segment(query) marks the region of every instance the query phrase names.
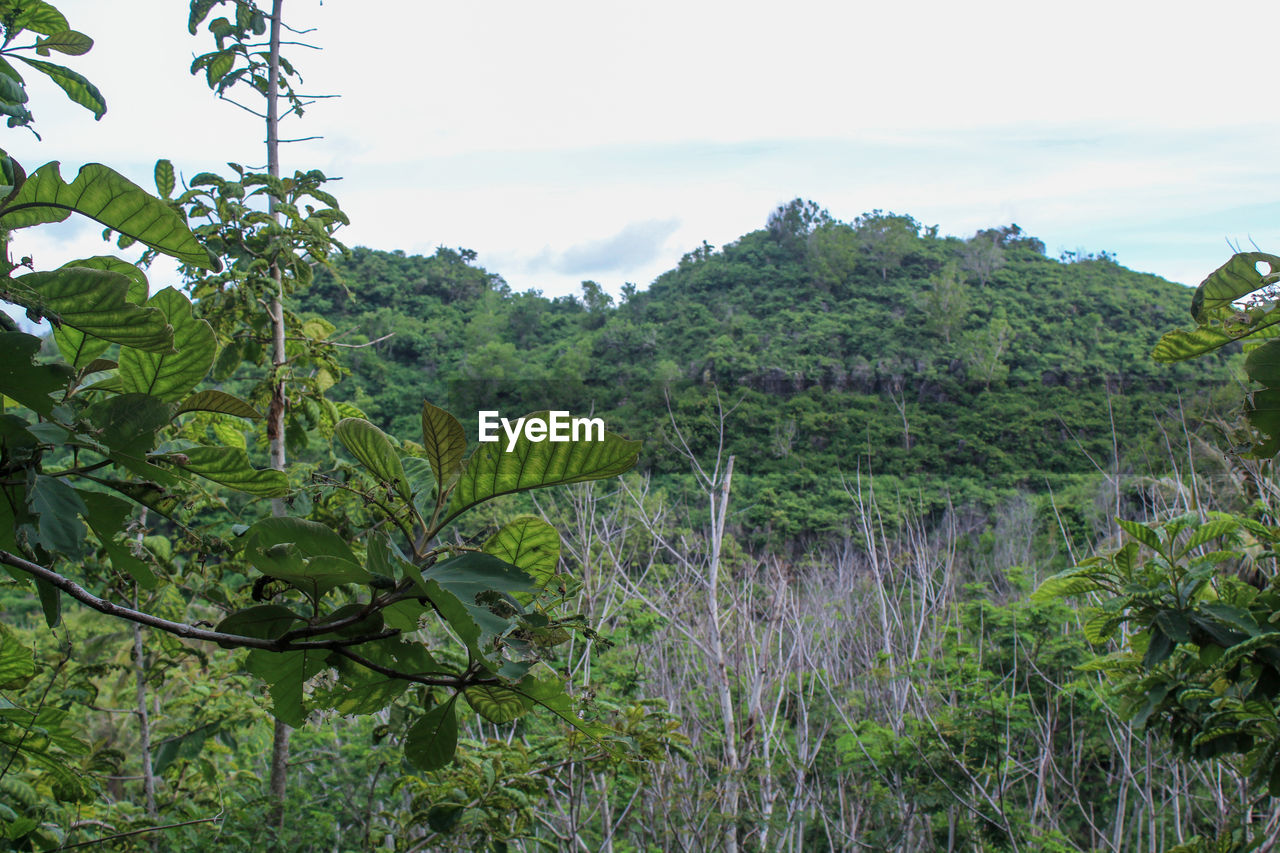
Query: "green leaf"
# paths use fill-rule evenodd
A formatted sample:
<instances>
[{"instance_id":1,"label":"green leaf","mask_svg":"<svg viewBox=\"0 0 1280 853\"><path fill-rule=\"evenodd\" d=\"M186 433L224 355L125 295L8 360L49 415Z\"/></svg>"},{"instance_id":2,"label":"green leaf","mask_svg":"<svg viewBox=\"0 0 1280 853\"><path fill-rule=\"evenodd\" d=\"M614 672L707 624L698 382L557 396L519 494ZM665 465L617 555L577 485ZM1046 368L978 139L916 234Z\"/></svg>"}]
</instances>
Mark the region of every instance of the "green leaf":
<instances>
[{"instance_id":1,"label":"green leaf","mask_svg":"<svg viewBox=\"0 0 1280 853\"><path fill-rule=\"evenodd\" d=\"M172 416L172 406L148 394L130 393L110 397L92 404L86 411L86 417L97 430L96 438L114 452L139 458L155 446L156 431L168 424Z\"/></svg>"},{"instance_id":2,"label":"green leaf","mask_svg":"<svg viewBox=\"0 0 1280 853\"><path fill-rule=\"evenodd\" d=\"M199 411L219 413L247 419L259 419L264 416L249 403L223 391L212 389L195 393L183 401L175 413L175 416L185 413Z\"/></svg>"},{"instance_id":3,"label":"green leaf","mask_svg":"<svg viewBox=\"0 0 1280 853\"><path fill-rule=\"evenodd\" d=\"M245 450L234 447L201 446L191 448L166 457L169 461L190 472L233 489L262 497L279 497L288 493L289 484L286 473L270 469L253 469Z\"/></svg>"},{"instance_id":4,"label":"green leaf","mask_svg":"<svg viewBox=\"0 0 1280 853\"><path fill-rule=\"evenodd\" d=\"M20 11L14 20L11 34L15 34L19 31L25 29L46 36L69 30L69 26L65 17L53 6L43 0L24 0L19 5Z\"/></svg>"},{"instance_id":5,"label":"green leaf","mask_svg":"<svg viewBox=\"0 0 1280 853\"><path fill-rule=\"evenodd\" d=\"M15 279L2 297L48 318L56 325L67 325L91 336L147 352L164 353L173 352L173 331L164 314L154 308L145 308L131 301L130 294L135 285L132 277L111 270L86 267L65 267L58 270L28 274Z\"/></svg>"},{"instance_id":6,"label":"green leaf","mask_svg":"<svg viewBox=\"0 0 1280 853\"><path fill-rule=\"evenodd\" d=\"M1166 609L1157 612L1154 618L1155 622L1163 632L1175 643L1185 643L1190 641L1189 628L1188 622L1184 614L1176 610Z\"/></svg>"},{"instance_id":7,"label":"green leaf","mask_svg":"<svg viewBox=\"0 0 1280 853\"><path fill-rule=\"evenodd\" d=\"M276 639L284 635L301 619L295 612L281 605L268 604L250 607L233 613L221 621L215 629L219 632L261 639ZM233 649L234 645L224 644L224 647Z\"/></svg>"},{"instance_id":8,"label":"green leaf","mask_svg":"<svg viewBox=\"0 0 1280 853\"><path fill-rule=\"evenodd\" d=\"M465 603L475 603L478 596L491 591L507 593L536 591L537 587L528 575L515 566L489 554L473 552L465 552L458 556L439 562L423 573L424 580L437 582L455 594Z\"/></svg>"},{"instance_id":9,"label":"green leaf","mask_svg":"<svg viewBox=\"0 0 1280 853\"><path fill-rule=\"evenodd\" d=\"M408 730L404 746L406 758L413 766L425 771L438 770L448 765L453 759L457 745L457 724L454 706L457 695L431 709Z\"/></svg>"},{"instance_id":10,"label":"green leaf","mask_svg":"<svg viewBox=\"0 0 1280 853\"><path fill-rule=\"evenodd\" d=\"M457 596L434 581L426 581L424 589L424 594L440 617L446 622L467 649L471 658L489 664L488 658L480 646L483 631L472 614L478 609L474 606L468 607Z\"/></svg>"},{"instance_id":11,"label":"green leaf","mask_svg":"<svg viewBox=\"0 0 1280 853\"><path fill-rule=\"evenodd\" d=\"M64 358L77 369L88 366L111 345L106 339L91 336L65 322L53 329L53 336ZM149 291L146 276L141 269L121 259L110 256L96 256L62 264L61 269L76 267L104 270L125 275L131 281L127 293L127 300L139 306L145 304Z\"/></svg>"},{"instance_id":12,"label":"green leaf","mask_svg":"<svg viewBox=\"0 0 1280 853\"><path fill-rule=\"evenodd\" d=\"M1155 530L1143 524L1129 520L1116 518L1118 525L1133 538L1159 553L1161 549L1160 539Z\"/></svg>"},{"instance_id":13,"label":"green leaf","mask_svg":"<svg viewBox=\"0 0 1280 853\"><path fill-rule=\"evenodd\" d=\"M533 579L537 587L544 588L555 575L561 547L560 535L554 527L542 519L532 516L520 516L508 523L484 544L483 551L521 569Z\"/></svg>"},{"instance_id":14,"label":"green leaf","mask_svg":"<svg viewBox=\"0 0 1280 853\"><path fill-rule=\"evenodd\" d=\"M255 649L250 652L245 661L246 669L267 683L273 702L272 712L275 717L285 723L296 728L303 725L306 716L303 703L303 689L305 682L325 668L324 659L327 655L326 651L308 649L283 652L276 652Z\"/></svg>"},{"instance_id":15,"label":"green leaf","mask_svg":"<svg viewBox=\"0 0 1280 853\"><path fill-rule=\"evenodd\" d=\"M154 748L153 772L160 776L171 763L179 758L193 759L197 757L208 739L218 733L222 726L223 722L219 720L203 724L181 735L166 738L158 743Z\"/></svg>"},{"instance_id":16,"label":"green leaf","mask_svg":"<svg viewBox=\"0 0 1280 853\"><path fill-rule=\"evenodd\" d=\"M39 351L41 344L39 338L19 332L0 332L0 393L44 416L49 416L55 403L51 395L65 390L73 373L64 365L34 365L31 358Z\"/></svg>"},{"instance_id":17,"label":"green leaf","mask_svg":"<svg viewBox=\"0 0 1280 853\"><path fill-rule=\"evenodd\" d=\"M1205 544L1213 540L1229 534L1239 529L1240 525L1236 519L1214 519L1199 527L1189 538L1182 549L1182 553L1186 553L1197 547Z\"/></svg>"},{"instance_id":18,"label":"green leaf","mask_svg":"<svg viewBox=\"0 0 1280 853\"><path fill-rule=\"evenodd\" d=\"M18 641L8 630L0 629L0 689L9 690L25 687L34 674L35 669L31 650Z\"/></svg>"},{"instance_id":19,"label":"green leaf","mask_svg":"<svg viewBox=\"0 0 1280 853\"><path fill-rule=\"evenodd\" d=\"M74 56L84 55L93 47L94 41L88 36L75 30L65 30L60 32L56 32L43 39L38 40L36 44L38 54L42 56L49 56L51 51Z\"/></svg>"},{"instance_id":20,"label":"green leaf","mask_svg":"<svg viewBox=\"0 0 1280 853\"><path fill-rule=\"evenodd\" d=\"M154 179L158 194L164 198L169 198L176 187L175 171L171 162L167 159L158 159L154 168Z\"/></svg>"},{"instance_id":21,"label":"green leaf","mask_svg":"<svg viewBox=\"0 0 1280 853\"><path fill-rule=\"evenodd\" d=\"M78 494L89 511L84 520L97 537L115 569L126 572L143 588L152 589L158 585L158 580L147 564L133 554L129 546L116 541L132 511L132 506L126 501L102 492L77 489Z\"/></svg>"},{"instance_id":22,"label":"green leaf","mask_svg":"<svg viewBox=\"0 0 1280 853\"><path fill-rule=\"evenodd\" d=\"M450 413L424 401L421 413L423 444L440 493L454 482L460 474L467 443L465 432L460 422Z\"/></svg>"},{"instance_id":23,"label":"green leaf","mask_svg":"<svg viewBox=\"0 0 1280 853\"><path fill-rule=\"evenodd\" d=\"M142 351L132 347L122 348L119 360L119 370L125 392L145 393L169 402L181 400L201 381L211 368L217 352L215 335L208 321L194 318L189 300L171 286L153 295L147 302L148 307L157 309L173 328L173 345L177 352L172 354Z\"/></svg>"},{"instance_id":24,"label":"green leaf","mask_svg":"<svg viewBox=\"0 0 1280 853\"><path fill-rule=\"evenodd\" d=\"M412 491L405 475L404 469L391 441L384 432L366 420L353 418L344 418L334 427L334 433L348 450L378 481L390 484L406 502L412 502Z\"/></svg>"},{"instance_id":25,"label":"green leaf","mask_svg":"<svg viewBox=\"0 0 1280 853\"><path fill-rule=\"evenodd\" d=\"M318 523L287 517L273 517L257 522L244 533L246 558L263 574L287 581L316 600L336 586L351 583L367 583L374 578L359 565L349 548L332 530Z\"/></svg>"},{"instance_id":26,"label":"green leaf","mask_svg":"<svg viewBox=\"0 0 1280 853\"><path fill-rule=\"evenodd\" d=\"M1280 386L1280 338L1269 340L1251 351L1245 361L1245 369L1250 379L1263 385L1274 388Z\"/></svg>"},{"instance_id":27,"label":"green leaf","mask_svg":"<svg viewBox=\"0 0 1280 853\"><path fill-rule=\"evenodd\" d=\"M1244 407L1245 414L1251 426L1265 437L1251 452L1262 458L1273 456L1280 452L1280 388L1267 388L1255 391L1250 395Z\"/></svg>"},{"instance_id":28,"label":"green leaf","mask_svg":"<svg viewBox=\"0 0 1280 853\"><path fill-rule=\"evenodd\" d=\"M502 724L510 722L525 714L529 708L529 700L523 696L504 687L492 685L472 685L463 690L468 702L478 714L493 723Z\"/></svg>"},{"instance_id":29,"label":"green leaf","mask_svg":"<svg viewBox=\"0 0 1280 853\"><path fill-rule=\"evenodd\" d=\"M244 533L245 547L251 549L256 547L267 548L282 544L295 544L304 557L323 556L336 556L351 562L357 562L354 554L344 540L329 528L319 523L291 517L274 517L261 520L253 525Z\"/></svg>"},{"instance_id":30,"label":"green leaf","mask_svg":"<svg viewBox=\"0 0 1280 853\"><path fill-rule=\"evenodd\" d=\"M618 755L618 749L604 740L610 733L609 729L597 722L585 719L573 708L571 698L565 693L563 684L556 678L540 679L530 676L511 688L531 702L552 712L562 720L594 740L599 746L612 755Z\"/></svg>"},{"instance_id":31,"label":"green leaf","mask_svg":"<svg viewBox=\"0 0 1280 853\"><path fill-rule=\"evenodd\" d=\"M28 506L31 514L38 517L37 542L44 550L61 556L75 558L82 555L87 531L81 519L88 511L76 490L62 479L43 475L36 475L28 493Z\"/></svg>"},{"instance_id":32,"label":"green leaf","mask_svg":"<svg viewBox=\"0 0 1280 853\"><path fill-rule=\"evenodd\" d=\"M507 451L503 442L484 443L472 454L455 488L447 510L446 523L474 505L497 496L537 488L614 477L636 465L641 442L628 440L612 433L605 433L602 441L530 441L522 431L512 450ZM526 421L549 422L549 412L540 412L527 416Z\"/></svg>"},{"instance_id":33,"label":"green leaf","mask_svg":"<svg viewBox=\"0 0 1280 853\"><path fill-rule=\"evenodd\" d=\"M50 582L42 578L36 578L35 581L46 624L51 629L57 627L61 620L61 592Z\"/></svg>"},{"instance_id":34,"label":"green leaf","mask_svg":"<svg viewBox=\"0 0 1280 853\"><path fill-rule=\"evenodd\" d=\"M1235 303L1243 297L1280 280L1280 257L1262 252L1251 252L1237 254L1203 281L1197 289L1192 302L1191 313L1198 323L1204 323L1223 313L1232 313L1236 311ZM1268 266L1268 272L1264 275L1257 268L1260 263Z\"/></svg>"},{"instance_id":35,"label":"green leaf","mask_svg":"<svg viewBox=\"0 0 1280 853\"><path fill-rule=\"evenodd\" d=\"M74 211L161 252L193 266L215 271L221 270L221 263L203 248L180 215L165 202L149 194L123 176L100 164L85 164L70 184L65 183L60 174L58 162L54 161L42 166L29 176L16 197L0 208L0 227L11 230L65 219Z\"/></svg>"},{"instance_id":36,"label":"green leaf","mask_svg":"<svg viewBox=\"0 0 1280 853\"><path fill-rule=\"evenodd\" d=\"M72 101L85 107L93 113L96 120L100 120L107 110L105 100L100 91L88 79L76 72L63 66L14 54L15 58L43 73L55 82L68 96Z\"/></svg>"}]
</instances>

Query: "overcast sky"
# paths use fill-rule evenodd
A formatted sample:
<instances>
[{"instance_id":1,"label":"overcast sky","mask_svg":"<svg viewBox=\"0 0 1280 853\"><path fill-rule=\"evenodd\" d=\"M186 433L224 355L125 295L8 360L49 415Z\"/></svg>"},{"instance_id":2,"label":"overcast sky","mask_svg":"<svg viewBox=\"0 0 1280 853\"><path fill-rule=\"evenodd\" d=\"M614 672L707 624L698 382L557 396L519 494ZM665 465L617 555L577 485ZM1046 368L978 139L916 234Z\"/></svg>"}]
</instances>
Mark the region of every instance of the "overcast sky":
<instances>
[{"instance_id":1,"label":"overcast sky","mask_svg":"<svg viewBox=\"0 0 1280 853\"><path fill-rule=\"evenodd\" d=\"M317 168L344 179L332 187L353 223L339 235L349 244L428 253L438 245L475 249L481 263L519 289L565 294L590 277L615 293L626 280L644 286L704 240L719 246L763 225L771 209L796 196L815 200L841 220L877 208L907 214L956 236L1015 221L1056 255L1064 250L1112 251L1124 265L1194 285L1229 256L1228 242L1280 252L1280 168L1277 163L1274 61L1267 40L1280 21L1280 4L1234 2L1179 7L1154 2L807 2L775 3L654 0L630 4L551 0L484 3L287 0L285 17L324 50L288 49L308 92L342 96L317 103L284 134L324 138L285 147L284 169ZM260 121L215 97L186 68L213 40L188 36L184 0L61 0L69 22L98 41L91 54L68 61L102 88L109 110L99 123L42 81L31 81L33 113L44 141L10 130L3 145L29 168L60 159L68 180L84 161L104 161L149 187L154 159L167 156L186 177L233 161L261 166L265 159ZM40 266L103 251L97 228L81 224L27 238Z\"/></svg>"}]
</instances>

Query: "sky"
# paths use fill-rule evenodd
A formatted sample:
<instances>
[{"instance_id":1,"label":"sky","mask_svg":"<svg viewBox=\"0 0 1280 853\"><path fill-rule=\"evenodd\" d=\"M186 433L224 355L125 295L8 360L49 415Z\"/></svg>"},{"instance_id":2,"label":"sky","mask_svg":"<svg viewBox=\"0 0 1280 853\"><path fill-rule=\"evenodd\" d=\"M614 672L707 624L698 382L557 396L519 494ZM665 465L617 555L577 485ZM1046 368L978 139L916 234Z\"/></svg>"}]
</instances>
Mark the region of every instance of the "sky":
<instances>
[{"instance_id":1,"label":"sky","mask_svg":"<svg viewBox=\"0 0 1280 853\"><path fill-rule=\"evenodd\" d=\"M1266 39L1280 21L1280 3L1234 2L1188 6L1130 0L1066 3L917 0L911 3L660 0L628 4L557 0L475 3L287 0L284 16L317 50L294 46L284 53L304 75L303 92L330 95L284 126L285 137L323 137L284 146L284 171L318 168L341 181L330 186L352 221L338 236L348 244L429 254L439 245L468 248L515 289L564 295L591 278L616 294L625 281L644 287L704 240L719 247L764 224L771 210L795 197L813 199L841 221L875 209L907 214L952 236L1014 222L1046 244L1049 253L1110 251L1126 266L1194 286L1230 256L1232 246L1280 251L1280 113L1273 108L1274 64ZM60 0L71 25L97 40L91 53L66 61L101 88L109 110L99 123L48 83L28 76L39 141L26 132L7 131L4 147L28 168L58 159L68 180L83 162L104 162L149 188L155 159L170 158L182 176L265 162L262 122L214 96L187 68L213 38L188 35L183 0ZM35 229L15 245L43 268L106 250L93 222ZM172 283L157 266L152 287Z\"/></svg>"}]
</instances>

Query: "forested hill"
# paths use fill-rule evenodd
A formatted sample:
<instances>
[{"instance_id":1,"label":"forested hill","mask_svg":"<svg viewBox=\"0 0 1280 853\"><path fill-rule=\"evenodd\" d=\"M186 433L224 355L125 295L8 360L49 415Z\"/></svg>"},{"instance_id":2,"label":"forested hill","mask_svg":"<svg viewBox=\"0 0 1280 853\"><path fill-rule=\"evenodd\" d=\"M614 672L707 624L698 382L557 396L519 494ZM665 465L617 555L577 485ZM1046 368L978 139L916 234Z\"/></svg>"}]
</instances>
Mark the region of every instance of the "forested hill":
<instances>
[{"instance_id":1,"label":"forested hill","mask_svg":"<svg viewBox=\"0 0 1280 853\"><path fill-rule=\"evenodd\" d=\"M689 464L665 444L668 396L699 452L714 448L714 388L728 407L727 446L747 482L744 515L755 528L789 535L837 526L847 503L837 475L874 474L878 484L936 501L991 505L1010 491L1068 487L1113 462L1113 422L1120 446L1134 449L1124 463L1140 472L1161 470L1157 422L1176 410L1202 406L1201 390L1221 385L1229 374L1226 359L1171 366L1154 363L1148 354L1162 332L1187 323L1190 290L1125 268L1106 255L1048 259L1042 243L1014 226L984 230L967 240L941 236L906 216L872 213L842 224L811 204L797 201L774 212L765 227L719 249L704 243L643 291L627 285L620 305L589 281L578 297L545 298L535 292L514 293L501 277L476 266L474 252L441 249L429 258L360 248L318 276L299 307L320 314L356 339L390 338L353 353L353 375L334 388L396 434L414 435L422 397L446 402L473 424L476 408L498 408L513 416L545 406L605 414L612 429L647 438L646 463L658 475L686 472Z\"/></svg>"}]
</instances>

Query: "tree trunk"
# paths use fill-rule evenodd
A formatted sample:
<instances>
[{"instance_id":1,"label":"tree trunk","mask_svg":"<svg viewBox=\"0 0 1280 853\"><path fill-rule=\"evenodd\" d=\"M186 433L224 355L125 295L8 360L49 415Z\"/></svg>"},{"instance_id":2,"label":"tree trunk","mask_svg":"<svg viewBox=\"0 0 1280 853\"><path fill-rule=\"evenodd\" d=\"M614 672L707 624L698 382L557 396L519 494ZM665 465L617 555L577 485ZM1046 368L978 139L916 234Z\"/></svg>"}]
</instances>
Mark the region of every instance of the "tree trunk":
<instances>
[{"instance_id":1,"label":"tree trunk","mask_svg":"<svg viewBox=\"0 0 1280 853\"><path fill-rule=\"evenodd\" d=\"M272 363L274 372L272 396L268 410L267 429L271 468L283 471L286 465L284 418L286 401L283 371L287 360L285 346L285 329L283 319L283 287L281 269L273 263L271 272L276 284L276 290L269 307L269 317L272 328ZM267 171L273 177L279 177L279 144L278 125L279 67L283 0L273 0L271 12L266 124L267 138ZM268 818L268 826L276 831L283 830L291 729L286 723L275 720L269 787L271 806ZM272 503L273 516L283 516L287 512L282 498L273 498ZM277 202L273 199L271 203L273 214Z\"/></svg>"}]
</instances>

